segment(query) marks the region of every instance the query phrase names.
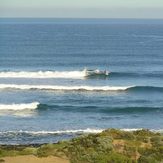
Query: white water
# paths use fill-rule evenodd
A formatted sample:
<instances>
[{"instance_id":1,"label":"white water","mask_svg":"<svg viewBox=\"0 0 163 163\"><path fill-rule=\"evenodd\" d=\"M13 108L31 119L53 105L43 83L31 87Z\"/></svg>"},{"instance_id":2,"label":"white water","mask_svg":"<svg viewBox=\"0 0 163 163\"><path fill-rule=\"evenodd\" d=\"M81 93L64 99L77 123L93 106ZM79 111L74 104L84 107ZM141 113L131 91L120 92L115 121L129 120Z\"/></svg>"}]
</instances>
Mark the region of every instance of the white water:
<instances>
[{"instance_id":1,"label":"white water","mask_svg":"<svg viewBox=\"0 0 163 163\"><path fill-rule=\"evenodd\" d=\"M94 91L123 91L129 89L127 88L131 88L134 86L68 86L52 85L24 85L8 84L0 84L0 89L15 89L28 90L32 89L47 90L66 90L64 91L73 90L77 90L75 91L79 90Z\"/></svg>"},{"instance_id":2,"label":"white water","mask_svg":"<svg viewBox=\"0 0 163 163\"><path fill-rule=\"evenodd\" d=\"M0 110L7 111L5 110L10 110L17 111L24 110L29 109L27 110L32 110L36 109L39 104L38 102L34 102L32 103L28 103L24 104L26 103L20 104L0 104Z\"/></svg>"},{"instance_id":3,"label":"white water","mask_svg":"<svg viewBox=\"0 0 163 163\"><path fill-rule=\"evenodd\" d=\"M20 133L18 134L23 134L38 135L38 136L43 135L64 134L76 134L89 133L87 134L91 133L95 134L97 133L101 133L101 132L105 130L103 129L92 129L88 128L86 129L70 130L64 130L48 131L25 131L21 130L17 131L8 131L0 132L0 135L7 134L12 134L10 133L15 134L13 133L17 134ZM121 130L130 132L134 131L143 130L140 128L132 128L130 129L119 129ZM154 132L163 133L163 129L157 129L159 130L154 129L150 129L150 131Z\"/></svg>"},{"instance_id":4,"label":"white water","mask_svg":"<svg viewBox=\"0 0 163 163\"><path fill-rule=\"evenodd\" d=\"M86 76L86 72L84 71L39 71L33 72L21 71L19 72L0 72L0 78L75 78L73 79L84 78Z\"/></svg>"},{"instance_id":5,"label":"white water","mask_svg":"<svg viewBox=\"0 0 163 163\"><path fill-rule=\"evenodd\" d=\"M18 133L22 134L24 133L34 135L41 135L56 134L64 134L79 133L99 133L103 131L102 129L92 129L88 128L86 129L71 130L64 130L50 131L21 131L23 130L17 131L10 131L0 132L0 134L4 134L13 133L17 134Z\"/></svg>"},{"instance_id":6,"label":"white water","mask_svg":"<svg viewBox=\"0 0 163 163\"><path fill-rule=\"evenodd\" d=\"M10 71L0 72L0 78L66 78L79 79L83 78L87 76L89 76L88 71L87 69L83 69L85 70L77 71L30 71L32 72L28 71L22 71L16 72L16 71L14 72ZM96 75L98 75L99 71L100 73L101 71L97 69L96 70L92 70L91 72Z\"/></svg>"}]
</instances>

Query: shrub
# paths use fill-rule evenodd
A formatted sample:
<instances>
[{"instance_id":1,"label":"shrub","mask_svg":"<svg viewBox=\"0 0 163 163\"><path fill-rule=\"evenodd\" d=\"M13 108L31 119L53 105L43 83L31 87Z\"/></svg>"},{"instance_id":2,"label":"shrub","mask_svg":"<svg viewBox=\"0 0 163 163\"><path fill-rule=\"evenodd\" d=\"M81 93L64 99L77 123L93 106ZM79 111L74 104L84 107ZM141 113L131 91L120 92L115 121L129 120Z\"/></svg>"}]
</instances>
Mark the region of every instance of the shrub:
<instances>
[{"instance_id":1,"label":"shrub","mask_svg":"<svg viewBox=\"0 0 163 163\"><path fill-rule=\"evenodd\" d=\"M97 156L94 162L95 163L132 163L132 160L129 158L128 158L125 156L124 155L112 152L108 154L104 154L98 155Z\"/></svg>"},{"instance_id":2,"label":"shrub","mask_svg":"<svg viewBox=\"0 0 163 163\"><path fill-rule=\"evenodd\" d=\"M21 155L36 155L37 153L37 148L36 148L29 147L25 148L21 151L18 153Z\"/></svg>"},{"instance_id":3,"label":"shrub","mask_svg":"<svg viewBox=\"0 0 163 163\"><path fill-rule=\"evenodd\" d=\"M103 131L101 134L101 135L105 135L113 137L114 139L118 139L133 140L135 138L132 132L130 132L114 129L110 129Z\"/></svg>"},{"instance_id":4,"label":"shrub","mask_svg":"<svg viewBox=\"0 0 163 163\"><path fill-rule=\"evenodd\" d=\"M40 157L46 157L50 155L54 155L56 153L56 149L55 149L53 144L45 144L47 145L43 145L39 148L38 148L37 152L37 156Z\"/></svg>"},{"instance_id":5,"label":"shrub","mask_svg":"<svg viewBox=\"0 0 163 163\"><path fill-rule=\"evenodd\" d=\"M160 163L158 161L153 158L149 156L148 157L146 156L142 156L138 159L138 163Z\"/></svg>"},{"instance_id":6,"label":"shrub","mask_svg":"<svg viewBox=\"0 0 163 163\"><path fill-rule=\"evenodd\" d=\"M156 136L156 135L160 136L160 134L158 133L151 132L150 130L146 129L141 129L143 130L139 130L133 131L133 134L136 136L145 137L149 137Z\"/></svg>"},{"instance_id":7,"label":"shrub","mask_svg":"<svg viewBox=\"0 0 163 163\"><path fill-rule=\"evenodd\" d=\"M153 146L158 147L159 146L163 146L163 142L162 137L158 136L155 136L150 139L150 140Z\"/></svg>"}]
</instances>

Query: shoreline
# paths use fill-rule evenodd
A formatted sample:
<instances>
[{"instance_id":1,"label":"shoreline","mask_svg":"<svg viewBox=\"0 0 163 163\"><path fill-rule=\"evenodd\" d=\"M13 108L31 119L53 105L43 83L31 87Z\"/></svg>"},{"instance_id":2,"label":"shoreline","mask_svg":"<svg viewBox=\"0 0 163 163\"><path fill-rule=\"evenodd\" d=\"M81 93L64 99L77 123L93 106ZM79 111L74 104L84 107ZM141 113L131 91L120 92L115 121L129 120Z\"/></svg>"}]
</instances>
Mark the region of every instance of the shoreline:
<instances>
[{"instance_id":1,"label":"shoreline","mask_svg":"<svg viewBox=\"0 0 163 163\"><path fill-rule=\"evenodd\" d=\"M153 162L159 161L163 161L163 134L150 131L150 130L145 129L133 131L124 131L116 129L108 129L99 133L89 134L84 134L70 140L64 141L59 141L58 143L44 144L17 145L0 145L0 156L1 162L5 161L6 163L10 163L11 161L17 163L25 162L26 159L32 161L27 163L41 163L44 161L47 163L55 162L57 160L59 161L55 163L60 163L59 160L61 160L61 163L76 163L80 162L81 163L85 163L89 161L101 163L106 162L110 160L125 162L135 161L139 163L147 161L148 162L152 161ZM102 158L103 162L100 162Z\"/></svg>"}]
</instances>

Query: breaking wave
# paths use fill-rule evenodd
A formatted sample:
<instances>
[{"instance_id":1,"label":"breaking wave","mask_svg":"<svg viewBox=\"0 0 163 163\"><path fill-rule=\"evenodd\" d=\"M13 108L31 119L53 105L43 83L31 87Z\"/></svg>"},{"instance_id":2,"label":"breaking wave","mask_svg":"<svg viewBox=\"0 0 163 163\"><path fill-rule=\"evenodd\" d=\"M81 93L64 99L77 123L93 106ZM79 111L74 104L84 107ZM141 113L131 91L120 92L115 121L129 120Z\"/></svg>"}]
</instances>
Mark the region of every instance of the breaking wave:
<instances>
[{"instance_id":1,"label":"breaking wave","mask_svg":"<svg viewBox=\"0 0 163 163\"><path fill-rule=\"evenodd\" d=\"M102 79L106 77L114 78L115 77L122 78L126 78L130 77L134 78L139 77L154 77L161 78L163 77L163 73L161 72L114 72L104 71L97 69L91 70L83 69L85 70L75 71L1 71L0 74L0 78L32 78L36 79L56 78L66 78L75 79L94 78L100 78Z\"/></svg>"},{"instance_id":2,"label":"breaking wave","mask_svg":"<svg viewBox=\"0 0 163 163\"><path fill-rule=\"evenodd\" d=\"M17 131L8 131L0 132L0 135L9 134L26 134L35 136L39 135L37 136L42 135L55 135L70 134L75 134L90 133L99 133L103 131L103 129L92 129L88 128L86 129L70 130L65 130L49 131L21 131L23 130Z\"/></svg>"},{"instance_id":3,"label":"breaking wave","mask_svg":"<svg viewBox=\"0 0 163 163\"><path fill-rule=\"evenodd\" d=\"M0 78L67 78L78 79L90 76L103 75L107 75L109 74L105 74L105 71L101 71L97 69L98 70L91 70L91 72L90 74L90 70L84 69L85 70L77 71L34 71L36 72L32 71L31 72L29 71L20 71L18 72L14 71L16 72L8 71L0 72Z\"/></svg>"},{"instance_id":4,"label":"breaking wave","mask_svg":"<svg viewBox=\"0 0 163 163\"><path fill-rule=\"evenodd\" d=\"M9 110L16 111L27 110L25 109L29 110L32 110L37 109L37 108L39 104L38 102L32 102L34 103L29 103L15 104L0 104L0 111L4 111Z\"/></svg>"},{"instance_id":5,"label":"breaking wave","mask_svg":"<svg viewBox=\"0 0 163 163\"><path fill-rule=\"evenodd\" d=\"M29 90L51 90L55 91L59 90L68 91L126 91L135 92L144 91L144 92L148 91L152 91L163 92L163 87L147 86L89 86L85 85L77 86L71 86L53 85L26 85L8 84L0 84L0 89L12 89Z\"/></svg>"},{"instance_id":6,"label":"breaking wave","mask_svg":"<svg viewBox=\"0 0 163 163\"><path fill-rule=\"evenodd\" d=\"M60 135L73 134L85 134L83 133L90 134L90 133L95 134L100 133L106 129L96 129L86 128L88 129L84 129L70 130L64 130L48 131L25 131L21 130L17 131L4 131L0 132L0 136L3 135L21 135L25 134L27 137L27 135L38 136L56 135ZM134 131L141 130L144 128L124 128L119 130L128 131L132 131L130 132ZM163 133L163 129L149 129L150 131L155 132Z\"/></svg>"},{"instance_id":7,"label":"breaking wave","mask_svg":"<svg viewBox=\"0 0 163 163\"><path fill-rule=\"evenodd\" d=\"M47 143L52 143L50 142L56 143L60 140L67 140L73 138L78 135L87 134L96 134L100 133L106 129L94 129L88 128L86 129L79 129L61 130L52 130L48 131L44 130L40 131L30 131L26 130L12 131L1 131L0 134L0 140L4 140L2 141L0 141L0 146L1 144L4 145L31 145L29 144L37 145ZM140 130L143 128L125 128L119 130L129 131L133 132L134 131ZM163 129L150 129L150 131L154 132L163 133Z\"/></svg>"},{"instance_id":8,"label":"breaking wave","mask_svg":"<svg viewBox=\"0 0 163 163\"><path fill-rule=\"evenodd\" d=\"M13 89L28 90L32 89L45 90L56 90L73 91L78 91L82 90L89 91L121 91L126 90L132 87L133 86L126 86L128 87L122 86L68 86L52 85L24 85L8 84L0 84L0 89Z\"/></svg>"}]
</instances>

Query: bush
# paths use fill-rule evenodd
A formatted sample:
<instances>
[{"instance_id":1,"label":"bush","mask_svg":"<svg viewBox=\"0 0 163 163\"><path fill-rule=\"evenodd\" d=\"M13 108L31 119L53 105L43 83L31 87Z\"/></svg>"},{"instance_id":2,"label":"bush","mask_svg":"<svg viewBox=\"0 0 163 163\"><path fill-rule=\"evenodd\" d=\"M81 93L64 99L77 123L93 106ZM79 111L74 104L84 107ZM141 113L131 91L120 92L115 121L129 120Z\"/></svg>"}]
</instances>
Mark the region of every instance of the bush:
<instances>
[{"instance_id":1,"label":"bush","mask_svg":"<svg viewBox=\"0 0 163 163\"><path fill-rule=\"evenodd\" d=\"M56 149L54 145L52 144L45 144L47 145L43 145L39 148L38 148L37 152L37 156L40 157L46 157L50 155L55 155L56 151Z\"/></svg>"},{"instance_id":2,"label":"bush","mask_svg":"<svg viewBox=\"0 0 163 163\"><path fill-rule=\"evenodd\" d=\"M150 139L153 146L158 147L159 146L163 146L163 142L162 137L159 136L155 136Z\"/></svg>"},{"instance_id":3,"label":"bush","mask_svg":"<svg viewBox=\"0 0 163 163\"><path fill-rule=\"evenodd\" d=\"M95 163L132 163L132 160L129 158L128 158L125 156L124 155L112 152L108 154L104 154L98 155L97 156L94 162Z\"/></svg>"},{"instance_id":4,"label":"bush","mask_svg":"<svg viewBox=\"0 0 163 163\"><path fill-rule=\"evenodd\" d=\"M10 156L14 156L18 155L18 151L14 150L10 150L0 149L0 157Z\"/></svg>"},{"instance_id":5,"label":"bush","mask_svg":"<svg viewBox=\"0 0 163 163\"><path fill-rule=\"evenodd\" d=\"M28 147L19 152L20 155L36 155L37 153L37 148Z\"/></svg>"},{"instance_id":6,"label":"bush","mask_svg":"<svg viewBox=\"0 0 163 163\"><path fill-rule=\"evenodd\" d=\"M149 137L156 136L156 135L160 136L160 134L159 133L155 133L150 131L147 129L141 129L143 130L139 130L133 131L133 134L136 136L145 137Z\"/></svg>"},{"instance_id":7,"label":"bush","mask_svg":"<svg viewBox=\"0 0 163 163\"><path fill-rule=\"evenodd\" d=\"M124 152L127 156L131 158L131 157L136 155L137 150L135 146L129 146L125 145L124 148Z\"/></svg>"},{"instance_id":8,"label":"bush","mask_svg":"<svg viewBox=\"0 0 163 163\"><path fill-rule=\"evenodd\" d=\"M104 131L100 134L103 135L105 135L110 136L115 139L120 139L131 140L135 139L135 137L132 132L130 132L114 129L109 129Z\"/></svg>"},{"instance_id":9,"label":"bush","mask_svg":"<svg viewBox=\"0 0 163 163\"><path fill-rule=\"evenodd\" d=\"M158 161L153 158L149 156L150 157L142 156L138 159L138 163L160 163Z\"/></svg>"}]
</instances>

